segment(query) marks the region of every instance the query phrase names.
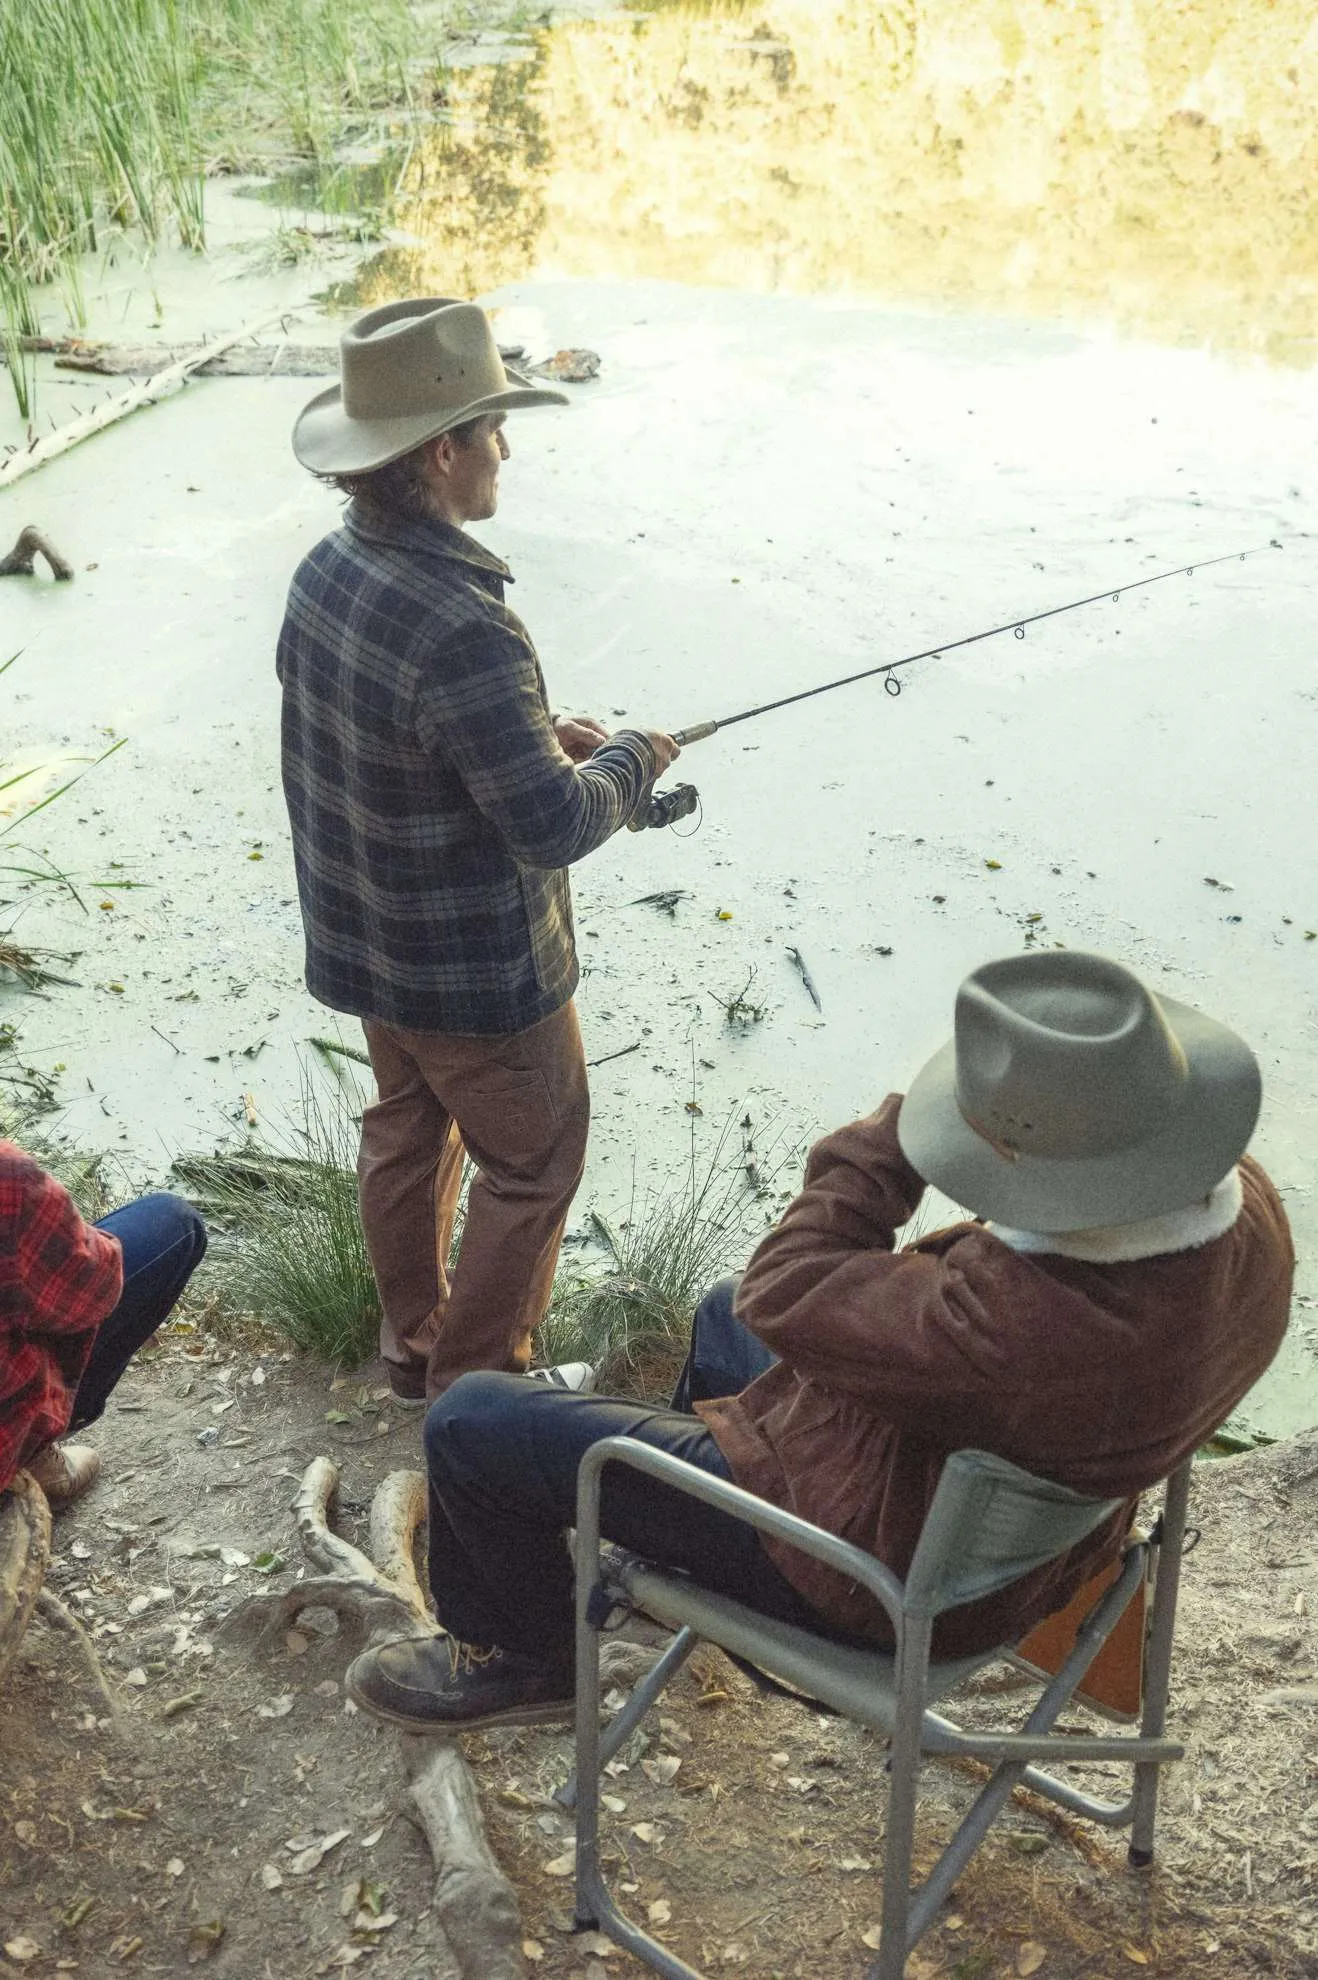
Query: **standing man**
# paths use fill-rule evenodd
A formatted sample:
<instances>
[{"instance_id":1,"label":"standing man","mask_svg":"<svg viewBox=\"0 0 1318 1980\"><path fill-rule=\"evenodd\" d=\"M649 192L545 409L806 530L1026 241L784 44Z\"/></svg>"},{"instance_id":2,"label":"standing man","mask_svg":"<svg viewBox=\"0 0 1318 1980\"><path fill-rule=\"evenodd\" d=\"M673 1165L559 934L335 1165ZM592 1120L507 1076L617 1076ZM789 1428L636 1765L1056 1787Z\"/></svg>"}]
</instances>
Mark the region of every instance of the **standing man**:
<instances>
[{"instance_id":1,"label":"standing man","mask_svg":"<svg viewBox=\"0 0 1318 1980\"><path fill-rule=\"evenodd\" d=\"M464 529L495 514L507 411L567 402L504 368L485 313L475 304L427 298L386 305L358 318L341 339L341 384L319 394L298 417L292 442L299 462L351 498L342 524L304 559L293 579L277 659L283 689L282 764L305 933L307 987L326 1005L361 1018L380 1097L363 1115L359 1168L361 1217L382 1301L381 1348L396 1398L421 1403L468 1370L525 1371L550 1292L567 1212L582 1175L589 1120L588 1078L572 997L578 978L567 870L621 827L679 751L669 736L552 716L533 643L503 598L510 571ZM475 1165L458 1265L450 1281L446 1265L465 1150Z\"/></svg>"}]
</instances>

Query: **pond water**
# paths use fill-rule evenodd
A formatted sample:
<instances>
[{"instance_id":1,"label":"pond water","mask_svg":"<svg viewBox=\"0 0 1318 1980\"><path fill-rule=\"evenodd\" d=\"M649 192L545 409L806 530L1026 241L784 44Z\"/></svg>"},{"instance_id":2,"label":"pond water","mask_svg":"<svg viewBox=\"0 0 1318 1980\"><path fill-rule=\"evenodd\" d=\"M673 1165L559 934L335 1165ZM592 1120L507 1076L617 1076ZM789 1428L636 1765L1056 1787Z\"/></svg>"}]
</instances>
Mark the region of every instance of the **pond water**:
<instances>
[{"instance_id":1,"label":"pond water","mask_svg":"<svg viewBox=\"0 0 1318 1980\"><path fill-rule=\"evenodd\" d=\"M407 293L480 294L532 356L587 345L604 361L569 413L517 423L499 516L482 532L518 571L517 597L563 704L680 726L1162 569L1279 539L1287 548L913 670L900 702L854 690L721 736L683 757L706 806L698 835L622 836L576 874L597 1124L584 1195L616 1218L652 1180L709 1159L721 1125L746 1113L802 1141L873 1104L941 1040L958 976L988 955L1040 939L1110 950L1249 1035L1266 1067L1260 1152L1286 1195L1302 1259L1289 1344L1246 1415L1279 1435L1317 1418L1318 895L1310 847L1318 698L1312 663L1318 327L1318 29L1299 0L1243 9L1220 0L661 1L534 29L484 28L457 42L432 116L383 119L328 170L210 192L212 260L102 263L85 280L93 334L167 341L303 303L296 339L332 343L348 310ZM42 471L3 515L44 522L80 566L76 585L0 589L0 656L25 645L11 755L85 744L81 713L130 740L59 824L62 863L88 874L112 856L150 884L90 918L55 913L26 932L78 950L86 995L23 1020L32 1057L60 1067L69 1133L120 1147L132 1174L158 1176L169 1153L243 1135L247 1093L262 1124L294 1102L308 1043L329 1021L306 997L279 779L271 651L289 571L335 510L289 458L286 433L309 380L208 380ZM268 253L321 213L367 216L382 240L283 267ZM48 374L43 404L63 416L90 387ZM738 1029L725 1008L743 988L765 1018ZM787 950L806 956L824 1005L810 1004ZM681 894L671 916L634 903L661 888Z\"/></svg>"}]
</instances>

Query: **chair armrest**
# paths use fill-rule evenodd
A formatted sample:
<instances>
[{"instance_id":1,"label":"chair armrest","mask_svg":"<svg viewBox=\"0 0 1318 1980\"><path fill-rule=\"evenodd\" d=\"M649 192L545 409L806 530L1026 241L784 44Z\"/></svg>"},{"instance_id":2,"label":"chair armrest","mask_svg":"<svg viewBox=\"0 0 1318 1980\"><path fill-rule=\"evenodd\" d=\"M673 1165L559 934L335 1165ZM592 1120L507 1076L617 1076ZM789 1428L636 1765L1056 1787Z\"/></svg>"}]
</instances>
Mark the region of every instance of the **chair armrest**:
<instances>
[{"instance_id":1,"label":"chair armrest","mask_svg":"<svg viewBox=\"0 0 1318 1980\"><path fill-rule=\"evenodd\" d=\"M591 1558L597 1558L600 1485L603 1469L610 1462L624 1463L657 1479L677 1491L707 1503L779 1541L795 1547L863 1586L883 1606L897 1631L902 1614L904 1588L895 1575L871 1555L783 1509L767 1503L742 1488L656 1448L625 1437L609 1437L589 1447L578 1470L577 1544L591 1549Z\"/></svg>"}]
</instances>

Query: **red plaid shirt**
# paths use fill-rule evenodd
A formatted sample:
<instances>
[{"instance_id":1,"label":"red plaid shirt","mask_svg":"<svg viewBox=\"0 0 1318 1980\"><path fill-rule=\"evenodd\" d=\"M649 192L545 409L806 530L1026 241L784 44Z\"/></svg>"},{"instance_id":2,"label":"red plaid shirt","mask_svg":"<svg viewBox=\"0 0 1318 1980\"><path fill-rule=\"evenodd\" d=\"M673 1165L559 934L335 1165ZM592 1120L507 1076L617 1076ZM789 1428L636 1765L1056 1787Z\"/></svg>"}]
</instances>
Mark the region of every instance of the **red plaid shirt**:
<instances>
[{"instance_id":1,"label":"red plaid shirt","mask_svg":"<svg viewBox=\"0 0 1318 1980\"><path fill-rule=\"evenodd\" d=\"M0 1139L0 1490L38 1449L63 1433L70 1419L76 1389L100 1324L117 1304L122 1286L122 1253L117 1240L84 1221L66 1190L14 1145Z\"/></svg>"}]
</instances>

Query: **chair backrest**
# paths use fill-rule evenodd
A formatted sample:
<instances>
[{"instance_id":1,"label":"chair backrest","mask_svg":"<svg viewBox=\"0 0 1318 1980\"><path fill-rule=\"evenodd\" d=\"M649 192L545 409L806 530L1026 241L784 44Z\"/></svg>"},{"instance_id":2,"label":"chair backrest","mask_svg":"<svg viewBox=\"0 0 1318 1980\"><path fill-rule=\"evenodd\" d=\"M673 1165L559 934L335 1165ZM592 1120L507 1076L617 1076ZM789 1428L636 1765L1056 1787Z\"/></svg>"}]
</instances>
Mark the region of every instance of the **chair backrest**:
<instances>
[{"instance_id":1,"label":"chair backrest","mask_svg":"<svg viewBox=\"0 0 1318 1980\"><path fill-rule=\"evenodd\" d=\"M1121 1499L1095 1500L1033 1475L997 1455L965 1449L947 1459L906 1578L904 1608L913 1615L929 1617L995 1593L1078 1543L1116 1511Z\"/></svg>"}]
</instances>

